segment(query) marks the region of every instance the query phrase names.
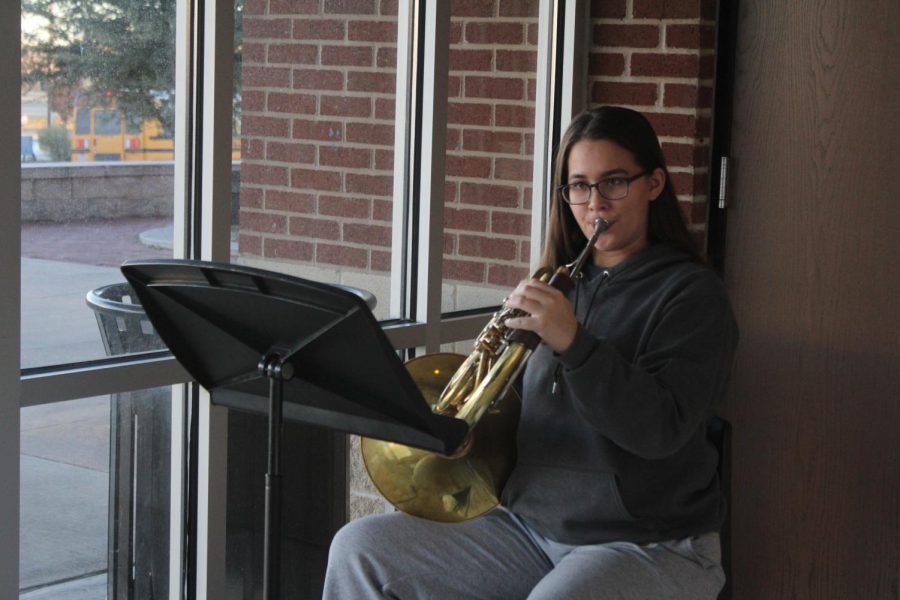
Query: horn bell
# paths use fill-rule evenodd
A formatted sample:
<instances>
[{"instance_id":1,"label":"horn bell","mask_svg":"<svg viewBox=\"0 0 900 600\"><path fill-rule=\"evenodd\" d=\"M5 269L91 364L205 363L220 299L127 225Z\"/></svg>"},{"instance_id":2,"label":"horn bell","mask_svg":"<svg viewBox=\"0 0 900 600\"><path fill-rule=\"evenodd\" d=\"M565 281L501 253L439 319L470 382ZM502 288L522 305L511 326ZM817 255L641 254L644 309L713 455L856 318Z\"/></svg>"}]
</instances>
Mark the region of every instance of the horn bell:
<instances>
[{"instance_id":1,"label":"horn bell","mask_svg":"<svg viewBox=\"0 0 900 600\"><path fill-rule=\"evenodd\" d=\"M465 521L487 513L498 505L501 491L515 464L515 438L520 409L520 399L512 388L501 401L503 410L488 409L478 422L477 428L472 431L461 449L449 456L396 443L363 437L360 441L362 456L371 481L382 495L399 510L426 519L449 523ZM450 379L467 358L463 355L452 353L434 353L411 359L405 366L431 408L435 408Z\"/></svg>"}]
</instances>

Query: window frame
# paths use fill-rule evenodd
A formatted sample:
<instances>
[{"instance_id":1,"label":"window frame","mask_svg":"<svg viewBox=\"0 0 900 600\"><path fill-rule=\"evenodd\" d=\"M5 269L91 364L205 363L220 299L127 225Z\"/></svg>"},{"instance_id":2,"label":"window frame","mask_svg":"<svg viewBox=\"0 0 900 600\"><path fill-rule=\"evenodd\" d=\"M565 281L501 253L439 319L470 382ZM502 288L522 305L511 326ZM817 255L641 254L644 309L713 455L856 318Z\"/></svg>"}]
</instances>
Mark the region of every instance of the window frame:
<instances>
[{"instance_id":1,"label":"window frame","mask_svg":"<svg viewBox=\"0 0 900 600\"><path fill-rule=\"evenodd\" d=\"M412 344L429 352L437 351L441 343L440 330L441 310L443 202L446 156L447 84L449 57L438 49L449 47L450 3L415 0L398 5L398 30L395 141L395 155L403 159L395 161L394 192L393 196L394 218L392 225L391 317L425 326L414 330L420 337Z\"/></svg>"},{"instance_id":2,"label":"window frame","mask_svg":"<svg viewBox=\"0 0 900 600\"><path fill-rule=\"evenodd\" d=\"M13 154L13 144L0 144L0 180L4 181L8 200L0 203L0 391L0 459L0 478L4 483L0 492L0 512L4 515L0 522L0 597L18 597L19 563L20 480L19 476L20 428L20 369L21 229L21 204L8 198L20 198L21 175L20 156ZM14 98L20 91L21 65L21 16L19 3L1 3L0 8L0 77L8 84L0 87L0 106L17 107L22 100ZM20 109L0 111L0 139L13 140L21 135Z\"/></svg>"}]
</instances>

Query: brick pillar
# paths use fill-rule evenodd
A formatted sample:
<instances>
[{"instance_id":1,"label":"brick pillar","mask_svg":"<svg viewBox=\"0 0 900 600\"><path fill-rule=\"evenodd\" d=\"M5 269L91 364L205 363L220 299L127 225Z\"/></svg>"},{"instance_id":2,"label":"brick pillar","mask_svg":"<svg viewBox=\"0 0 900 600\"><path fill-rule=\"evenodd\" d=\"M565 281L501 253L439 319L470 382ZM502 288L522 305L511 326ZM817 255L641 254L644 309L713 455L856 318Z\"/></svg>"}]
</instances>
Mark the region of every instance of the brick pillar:
<instances>
[{"instance_id":1,"label":"brick pillar","mask_svg":"<svg viewBox=\"0 0 900 600\"><path fill-rule=\"evenodd\" d=\"M589 72L590 105L615 104L631 107L646 114L660 137L674 184L690 229L701 244L705 239L713 89L716 4L715 0L595 0L592 5L593 46L591 50Z\"/></svg>"}]
</instances>

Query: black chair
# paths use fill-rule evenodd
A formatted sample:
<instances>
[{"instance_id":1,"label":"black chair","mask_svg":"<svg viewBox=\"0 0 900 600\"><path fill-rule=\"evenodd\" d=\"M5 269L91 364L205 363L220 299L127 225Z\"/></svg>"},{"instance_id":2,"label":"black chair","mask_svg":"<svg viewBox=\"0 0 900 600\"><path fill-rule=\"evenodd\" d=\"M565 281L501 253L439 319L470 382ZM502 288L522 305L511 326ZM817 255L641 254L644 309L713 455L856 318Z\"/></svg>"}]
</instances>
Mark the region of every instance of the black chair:
<instances>
[{"instance_id":1,"label":"black chair","mask_svg":"<svg viewBox=\"0 0 900 600\"><path fill-rule=\"evenodd\" d=\"M717 449L719 454L718 469L720 485L726 500L726 514L720 532L722 565L726 578L725 584L718 597L719 600L732 600L731 547L731 424L726 420L718 416L714 416L708 421L707 436L710 441Z\"/></svg>"}]
</instances>

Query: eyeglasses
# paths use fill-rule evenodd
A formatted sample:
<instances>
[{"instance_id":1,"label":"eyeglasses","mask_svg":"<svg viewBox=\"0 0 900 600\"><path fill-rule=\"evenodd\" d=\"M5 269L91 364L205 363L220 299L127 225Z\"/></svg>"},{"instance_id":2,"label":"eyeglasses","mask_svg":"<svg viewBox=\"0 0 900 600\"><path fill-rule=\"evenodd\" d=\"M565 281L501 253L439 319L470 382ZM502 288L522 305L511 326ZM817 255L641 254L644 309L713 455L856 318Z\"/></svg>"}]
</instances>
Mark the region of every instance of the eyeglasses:
<instances>
[{"instance_id":1,"label":"eyeglasses","mask_svg":"<svg viewBox=\"0 0 900 600\"><path fill-rule=\"evenodd\" d=\"M564 201L571 205L578 205L585 204L590 201L592 188L596 188L600 196L608 200L616 200L624 198L628 195L630 183L647 174L646 172L641 172L635 175L627 177L614 176L604 179L595 183L580 182L564 185L558 187Z\"/></svg>"}]
</instances>

